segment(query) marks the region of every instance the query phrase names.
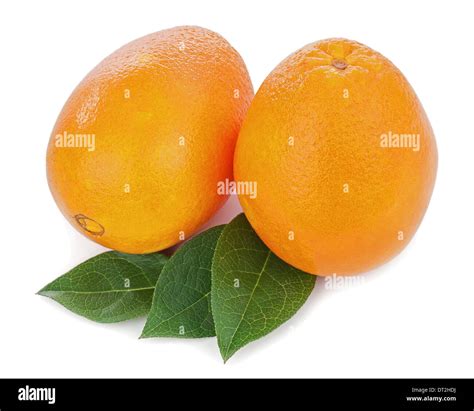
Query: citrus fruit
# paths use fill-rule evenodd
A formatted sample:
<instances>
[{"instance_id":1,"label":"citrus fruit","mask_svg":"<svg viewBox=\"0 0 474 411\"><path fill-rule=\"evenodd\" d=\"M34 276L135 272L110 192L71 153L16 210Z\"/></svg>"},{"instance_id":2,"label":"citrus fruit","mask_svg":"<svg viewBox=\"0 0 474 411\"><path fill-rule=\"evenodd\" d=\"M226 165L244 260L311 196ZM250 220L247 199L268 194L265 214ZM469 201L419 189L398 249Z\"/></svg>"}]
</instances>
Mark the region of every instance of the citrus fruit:
<instances>
[{"instance_id":1,"label":"citrus fruit","mask_svg":"<svg viewBox=\"0 0 474 411\"><path fill-rule=\"evenodd\" d=\"M430 123L414 91L400 71L386 57L359 43L343 39L329 39L307 45L284 60L265 80L252 102L239 136L234 159L234 175L240 190L239 199L250 223L269 248L284 261L306 272L321 275L348 275L367 271L387 261L401 251L412 238L424 215L431 197L437 169L437 148ZM256 195L244 191L253 183L256 187Z\"/></svg>"},{"instance_id":2,"label":"citrus fruit","mask_svg":"<svg viewBox=\"0 0 474 411\"><path fill-rule=\"evenodd\" d=\"M253 94L251 82L243 60L234 48L221 36L204 28L186 26L165 30L137 39L114 52L91 71L72 93L61 112L53 130L47 152L47 172L50 189L61 211L74 227L91 239L107 247L128 253L149 253L167 248L190 236L222 206L227 197L218 193L217 186L220 181L232 178L233 155L237 136Z\"/></svg>"}]
</instances>

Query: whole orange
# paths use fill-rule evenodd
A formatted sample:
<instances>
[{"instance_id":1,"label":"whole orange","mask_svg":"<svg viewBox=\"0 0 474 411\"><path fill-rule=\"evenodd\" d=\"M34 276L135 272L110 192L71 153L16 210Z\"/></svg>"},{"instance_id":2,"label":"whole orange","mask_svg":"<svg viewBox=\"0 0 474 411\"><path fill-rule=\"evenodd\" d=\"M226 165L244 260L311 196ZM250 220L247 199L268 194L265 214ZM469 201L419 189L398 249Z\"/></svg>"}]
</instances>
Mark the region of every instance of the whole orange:
<instances>
[{"instance_id":1,"label":"whole orange","mask_svg":"<svg viewBox=\"0 0 474 411\"><path fill-rule=\"evenodd\" d=\"M64 215L77 229L91 239L107 247L129 253L149 253L167 248L190 236L222 206L227 197L218 193L218 182L232 178L233 153L239 130L253 95L252 85L243 60L234 48L221 36L204 28L185 26L161 31L138 39L117 50L94 68L76 88L62 109L51 136L47 154L47 175L53 196Z\"/></svg>"},{"instance_id":2,"label":"whole orange","mask_svg":"<svg viewBox=\"0 0 474 411\"><path fill-rule=\"evenodd\" d=\"M401 251L412 238L424 215L431 197L437 169L437 150L432 128L414 91L400 71L386 57L359 43L343 39L329 39L307 45L287 58L268 76L255 96L241 130L234 157L234 174L238 182L240 202L252 226L270 249L287 263L312 274L325 275L335 274L346 275L367 271L387 261ZM251 183L257 186L255 192L246 192Z\"/></svg>"}]
</instances>

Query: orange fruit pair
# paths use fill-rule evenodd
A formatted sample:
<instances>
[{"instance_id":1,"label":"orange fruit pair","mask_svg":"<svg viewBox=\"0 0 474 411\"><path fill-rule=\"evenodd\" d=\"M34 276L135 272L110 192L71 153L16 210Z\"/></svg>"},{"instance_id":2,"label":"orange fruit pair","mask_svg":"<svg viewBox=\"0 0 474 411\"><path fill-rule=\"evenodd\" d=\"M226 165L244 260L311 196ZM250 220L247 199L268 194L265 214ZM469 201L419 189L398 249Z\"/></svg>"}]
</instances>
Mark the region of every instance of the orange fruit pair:
<instances>
[{"instance_id":1,"label":"orange fruit pair","mask_svg":"<svg viewBox=\"0 0 474 411\"><path fill-rule=\"evenodd\" d=\"M218 192L218 184L232 177L232 167L237 182L256 184L256 193L239 192L240 202L252 226L271 250L289 264L313 274L352 274L375 268L401 251L414 234L426 210L434 184L437 164L436 144L430 124L416 95L400 71L387 59L365 46L348 40L332 39L310 44L285 59L265 80L251 104L253 92L248 73L240 56L221 36L202 28L178 27L141 38L121 48L98 65L76 88L60 115L53 131L48 149L48 180L54 197L64 215L81 232L104 246L130 253L147 253L167 248L192 235L227 199Z\"/></svg>"}]
</instances>

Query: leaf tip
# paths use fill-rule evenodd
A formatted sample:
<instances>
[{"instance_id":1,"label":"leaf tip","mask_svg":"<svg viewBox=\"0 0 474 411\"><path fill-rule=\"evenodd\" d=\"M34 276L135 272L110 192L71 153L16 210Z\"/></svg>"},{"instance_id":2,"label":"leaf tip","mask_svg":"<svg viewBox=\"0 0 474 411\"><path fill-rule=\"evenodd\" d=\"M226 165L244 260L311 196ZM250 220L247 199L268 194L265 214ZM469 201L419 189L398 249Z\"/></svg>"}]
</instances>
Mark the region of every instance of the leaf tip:
<instances>
[{"instance_id":1,"label":"leaf tip","mask_svg":"<svg viewBox=\"0 0 474 411\"><path fill-rule=\"evenodd\" d=\"M148 332L144 329L141 334L141 335L137 338L141 340L142 339L146 339L151 337Z\"/></svg>"},{"instance_id":2,"label":"leaf tip","mask_svg":"<svg viewBox=\"0 0 474 411\"><path fill-rule=\"evenodd\" d=\"M235 352L229 352L229 348L219 347L220 354L224 364L226 364Z\"/></svg>"},{"instance_id":3,"label":"leaf tip","mask_svg":"<svg viewBox=\"0 0 474 411\"><path fill-rule=\"evenodd\" d=\"M224 365L227 364L227 363L231 357L232 357L234 353L226 354L221 353L221 355L223 362Z\"/></svg>"},{"instance_id":4,"label":"leaf tip","mask_svg":"<svg viewBox=\"0 0 474 411\"><path fill-rule=\"evenodd\" d=\"M47 296L45 290L46 292L45 288L43 288L41 289L35 293L35 295L46 296Z\"/></svg>"}]
</instances>

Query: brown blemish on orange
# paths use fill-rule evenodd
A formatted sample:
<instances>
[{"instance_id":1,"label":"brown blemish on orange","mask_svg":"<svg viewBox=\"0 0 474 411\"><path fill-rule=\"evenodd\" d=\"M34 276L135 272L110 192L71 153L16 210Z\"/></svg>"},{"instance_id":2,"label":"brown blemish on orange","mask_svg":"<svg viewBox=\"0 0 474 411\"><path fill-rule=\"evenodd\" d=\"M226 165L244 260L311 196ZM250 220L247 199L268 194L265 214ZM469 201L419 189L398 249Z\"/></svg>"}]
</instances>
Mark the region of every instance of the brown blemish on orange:
<instances>
[{"instance_id":1,"label":"brown blemish on orange","mask_svg":"<svg viewBox=\"0 0 474 411\"><path fill-rule=\"evenodd\" d=\"M82 214L78 214L74 216L74 217L76 221L81 227L83 229L89 233L95 236L101 236L104 234L105 230L103 226L94 220Z\"/></svg>"}]
</instances>

